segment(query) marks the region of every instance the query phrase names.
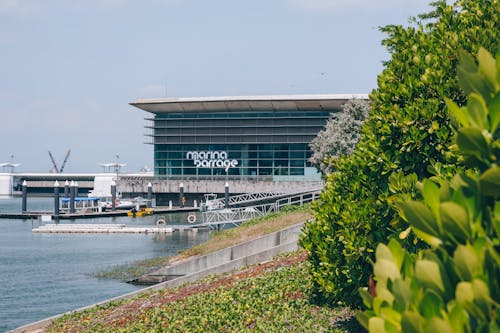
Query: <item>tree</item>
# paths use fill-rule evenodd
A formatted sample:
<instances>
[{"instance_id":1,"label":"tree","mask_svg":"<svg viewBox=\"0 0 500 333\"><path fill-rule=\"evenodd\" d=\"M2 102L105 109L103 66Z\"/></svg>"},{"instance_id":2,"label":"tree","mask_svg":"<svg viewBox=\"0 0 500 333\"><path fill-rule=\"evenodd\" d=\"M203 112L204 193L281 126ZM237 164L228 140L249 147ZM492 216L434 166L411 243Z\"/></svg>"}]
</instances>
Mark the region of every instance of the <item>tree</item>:
<instances>
[{"instance_id":1,"label":"tree","mask_svg":"<svg viewBox=\"0 0 500 333\"><path fill-rule=\"evenodd\" d=\"M317 137L311 141L310 146L313 153L309 161L321 172L325 174L331 171L329 168L329 160L333 157L345 156L350 154L359 140L359 133L362 125L370 110L368 102L360 99L353 99L345 103L342 107L341 112L333 114L327 122L324 129L318 133Z\"/></svg>"},{"instance_id":2,"label":"tree","mask_svg":"<svg viewBox=\"0 0 500 333\"><path fill-rule=\"evenodd\" d=\"M449 114L443 101L445 95L459 105L464 105L465 97L458 86L456 76L457 54L461 48L475 55L481 45L494 54L499 40L500 0L461 0L449 5L443 0L432 4L433 11L412 20L409 27L394 25L381 28L388 36L383 42L391 54L391 59L384 64L384 70L378 77L378 87L370 94L372 111L363 126L360 141L350 156L338 158L332 161L334 172L329 174L319 202L314 205L315 221L306 224L301 242L302 246L310 251L311 273L313 277L315 295L318 301L334 304L340 302L356 306L360 305L357 288L367 283L372 271L370 261L374 260L375 246L408 227L397 216L395 208L391 205L394 193L404 190L411 195L416 192L414 188L402 188L408 183L400 180L406 176L411 176L416 180L431 176L440 170L447 170L449 165L456 165L457 157L453 148ZM407 248L412 249L413 243L407 238Z\"/></svg>"}]
</instances>

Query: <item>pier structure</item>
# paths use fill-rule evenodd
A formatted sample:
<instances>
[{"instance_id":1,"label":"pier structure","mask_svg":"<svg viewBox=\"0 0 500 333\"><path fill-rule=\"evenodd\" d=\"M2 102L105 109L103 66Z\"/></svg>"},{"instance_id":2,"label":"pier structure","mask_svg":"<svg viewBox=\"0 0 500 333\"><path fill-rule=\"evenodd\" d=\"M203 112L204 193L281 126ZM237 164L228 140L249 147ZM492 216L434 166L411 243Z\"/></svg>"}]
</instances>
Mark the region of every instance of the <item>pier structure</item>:
<instances>
[{"instance_id":1,"label":"pier structure","mask_svg":"<svg viewBox=\"0 0 500 333\"><path fill-rule=\"evenodd\" d=\"M252 180L248 179L236 180L215 179L211 180L200 180L164 179L151 176L122 175L117 183L117 188L120 193L124 194L133 195L133 193L148 193L148 185L151 184L151 188L156 198L156 204L160 206L167 206L171 201L176 206L181 206L180 190L182 187L183 195L186 199L185 206L194 206L194 202L200 203L206 201L205 194L214 194L221 200L221 204L224 205L225 197L229 196L228 204L233 206L238 205L243 206L248 204L242 201L238 202L234 202L243 197L250 202L255 202L254 198L265 199L266 195L273 198L295 193L321 190L323 186L323 181L294 181Z\"/></svg>"}]
</instances>

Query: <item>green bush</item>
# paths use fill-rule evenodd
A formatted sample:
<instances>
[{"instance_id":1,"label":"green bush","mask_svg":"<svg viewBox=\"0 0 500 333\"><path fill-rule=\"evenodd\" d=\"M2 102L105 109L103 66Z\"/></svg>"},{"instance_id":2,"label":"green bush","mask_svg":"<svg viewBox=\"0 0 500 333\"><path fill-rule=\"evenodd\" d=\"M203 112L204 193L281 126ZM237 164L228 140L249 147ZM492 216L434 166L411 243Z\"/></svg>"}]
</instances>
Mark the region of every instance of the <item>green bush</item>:
<instances>
[{"instance_id":1,"label":"green bush","mask_svg":"<svg viewBox=\"0 0 500 333\"><path fill-rule=\"evenodd\" d=\"M460 0L449 6L444 0L433 3L433 12L414 19L410 27L388 26L381 30L389 35L383 42L391 54L391 59L384 64L385 68L378 78L378 88L371 93L371 112L362 129L362 136L356 148L349 157L332 159L330 167L334 170L328 177L320 201L313 207L316 216L315 222L306 224L301 245L310 251L311 270L317 301L331 303L344 302L350 305L360 305L357 288L366 284L371 273L370 260L373 260L376 245L405 229L391 204L394 199L391 191L397 191L403 177L411 174L414 180L430 176L438 168L447 174L456 161L456 156L450 148L452 135L449 115L442 97L448 96L461 106L465 101L465 97L458 87L456 76L457 53L460 48L475 54L481 44L490 51L495 50L499 37L499 0ZM405 189L411 197L415 191L412 187Z\"/></svg>"},{"instance_id":2,"label":"green bush","mask_svg":"<svg viewBox=\"0 0 500 333\"><path fill-rule=\"evenodd\" d=\"M360 290L368 310L358 316L359 321L371 332L500 332L500 261L498 232L500 228L500 146L500 51L496 60L484 49L480 49L478 56L479 66L475 63L473 58L464 54L458 71L459 81L466 92L470 93L466 108L460 108L453 101L447 100L448 107L460 125L456 137L456 144L467 165L474 168L457 174L451 181L442 181L440 186L428 179L424 180L422 188L423 199L419 201L405 201L398 204L401 217L408 221L413 231L431 247L412 256L393 238L387 246L379 244L376 251L376 261L373 266L376 286Z\"/></svg>"}]
</instances>

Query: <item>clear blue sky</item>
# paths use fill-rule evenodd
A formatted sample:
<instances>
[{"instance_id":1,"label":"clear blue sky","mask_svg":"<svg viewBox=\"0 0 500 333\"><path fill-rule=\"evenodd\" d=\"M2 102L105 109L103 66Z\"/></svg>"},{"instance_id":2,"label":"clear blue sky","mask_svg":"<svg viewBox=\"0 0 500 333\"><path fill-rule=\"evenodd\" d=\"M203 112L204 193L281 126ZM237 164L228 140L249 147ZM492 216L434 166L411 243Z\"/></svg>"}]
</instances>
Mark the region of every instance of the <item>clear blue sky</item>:
<instances>
[{"instance_id":1,"label":"clear blue sky","mask_svg":"<svg viewBox=\"0 0 500 333\"><path fill-rule=\"evenodd\" d=\"M0 163L14 160L22 165L17 171L30 172L46 172L52 167L47 151L51 150L59 164L69 147L73 150L65 172L99 172L98 163L119 161L127 164L126 171L135 172L145 165L152 167L152 146L143 144L150 139L144 136L147 113L129 106L129 102L139 98L287 94L342 93L369 93L376 85L376 78L382 69L382 61L388 59L388 52L379 44L384 37L377 28L389 24L407 24L408 18L429 11L428 1L422 0L196 0L0 0Z\"/></svg>"}]
</instances>

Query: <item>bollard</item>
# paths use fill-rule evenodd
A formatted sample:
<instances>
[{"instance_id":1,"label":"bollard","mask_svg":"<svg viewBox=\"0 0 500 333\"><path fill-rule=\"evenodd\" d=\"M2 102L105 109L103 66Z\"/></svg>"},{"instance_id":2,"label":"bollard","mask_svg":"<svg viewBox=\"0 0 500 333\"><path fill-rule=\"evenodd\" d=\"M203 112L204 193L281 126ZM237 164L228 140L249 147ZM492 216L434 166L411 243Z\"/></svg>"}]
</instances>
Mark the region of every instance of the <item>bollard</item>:
<instances>
[{"instance_id":1,"label":"bollard","mask_svg":"<svg viewBox=\"0 0 500 333\"><path fill-rule=\"evenodd\" d=\"M194 206L193 204L194 208L198 208L198 205L197 200L194 200Z\"/></svg>"},{"instance_id":2,"label":"bollard","mask_svg":"<svg viewBox=\"0 0 500 333\"><path fill-rule=\"evenodd\" d=\"M67 179L64 184L64 197L67 198L69 197L70 190L69 189L69 182Z\"/></svg>"},{"instance_id":3,"label":"bollard","mask_svg":"<svg viewBox=\"0 0 500 333\"><path fill-rule=\"evenodd\" d=\"M185 203L184 190L184 184L181 182L179 186L179 207L183 208Z\"/></svg>"},{"instance_id":4,"label":"bollard","mask_svg":"<svg viewBox=\"0 0 500 333\"><path fill-rule=\"evenodd\" d=\"M73 181L71 181L70 186L70 213L75 213L75 182Z\"/></svg>"},{"instance_id":5,"label":"bollard","mask_svg":"<svg viewBox=\"0 0 500 333\"><path fill-rule=\"evenodd\" d=\"M152 187L153 187L150 181L147 186L147 204L148 208L151 208L152 206L152 192L153 194Z\"/></svg>"},{"instance_id":6,"label":"bollard","mask_svg":"<svg viewBox=\"0 0 500 333\"><path fill-rule=\"evenodd\" d=\"M225 196L224 198L225 208L229 208L229 185L227 181L225 184Z\"/></svg>"},{"instance_id":7,"label":"bollard","mask_svg":"<svg viewBox=\"0 0 500 333\"><path fill-rule=\"evenodd\" d=\"M54 184L54 215L56 218L58 217L60 212L59 197L59 182L56 180Z\"/></svg>"},{"instance_id":8,"label":"bollard","mask_svg":"<svg viewBox=\"0 0 500 333\"><path fill-rule=\"evenodd\" d=\"M111 205L112 211L115 211L116 209L117 203L116 188L116 183L113 179L111 182Z\"/></svg>"},{"instance_id":9,"label":"bollard","mask_svg":"<svg viewBox=\"0 0 500 333\"><path fill-rule=\"evenodd\" d=\"M169 200L169 209L171 210L173 208L173 204L171 200Z\"/></svg>"},{"instance_id":10,"label":"bollard","mask_svg":"<svg viewBox=\"0 0 500 333\"><path fill-rule=\"evenodd\" d=\"M21 210L23 213L27 211L27 184L26 180L23 180L22 185L22 208Z\"/></svg>"},{"instance_id":11,"label":"bollard","mask_svg":"<svg viewBox=\"0 0 500 333\"><path fill-rule=\"evenodd\" d=\"M79 195L79 185L77 181L75 181L75 197L76 199Z\"/></svg>"}]
</instances>

